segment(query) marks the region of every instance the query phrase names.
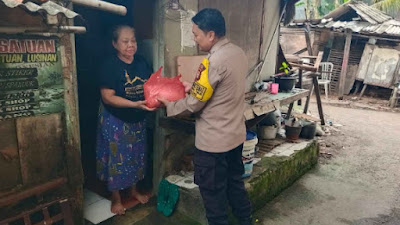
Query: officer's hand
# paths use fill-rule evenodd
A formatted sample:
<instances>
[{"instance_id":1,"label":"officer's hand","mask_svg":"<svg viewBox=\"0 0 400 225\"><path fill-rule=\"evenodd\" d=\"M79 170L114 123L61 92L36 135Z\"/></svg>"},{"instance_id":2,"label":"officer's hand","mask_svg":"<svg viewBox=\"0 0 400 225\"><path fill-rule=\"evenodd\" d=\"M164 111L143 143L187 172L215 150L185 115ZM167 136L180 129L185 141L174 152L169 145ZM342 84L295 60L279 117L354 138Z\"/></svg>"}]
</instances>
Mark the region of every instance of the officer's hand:
<instances>
[{"instance_id":1,"label":"officer's hand","mask_svg":"<svg viewBox=\"0 0 400 225\"><path fill-rule=\"evenodd\" d=\"M187 93L191 90L193 83L188 83L190 82L183 81L182 83L185 88L185 93Z\"/></svg>"},{"instance_id":2,"label":"officer's hand","mask_svg":"<svg viewBox=\"0 0 400 225\"><path fill-rule=\"evenodd\" d=\"M157 98L158 101L162 103L164 107L168 105L168 104L171 102L167 100L162 98Z\"/></svg>"}]
</instances>

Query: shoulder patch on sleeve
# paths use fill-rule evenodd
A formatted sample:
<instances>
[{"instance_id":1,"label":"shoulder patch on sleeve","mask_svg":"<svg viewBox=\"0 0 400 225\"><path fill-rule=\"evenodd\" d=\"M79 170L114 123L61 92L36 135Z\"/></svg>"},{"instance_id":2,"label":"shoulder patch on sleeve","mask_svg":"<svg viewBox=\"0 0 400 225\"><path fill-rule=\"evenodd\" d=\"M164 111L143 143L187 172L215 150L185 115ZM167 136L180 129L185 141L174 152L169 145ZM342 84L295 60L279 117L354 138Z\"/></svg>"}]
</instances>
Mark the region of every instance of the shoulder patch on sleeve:
<instances>
[{"instance_id":1,"label":"shoulder patch on sleeve","mask_svg":"<svg viewBox=\"0 0 400 225\"><path fill-rule=\"evenodd\" d=\"M196 75L195 81L193 84L191 91L190 90L191 95L198 99L200 101L206 101L210 99L213 93L213 89L210 84L209 81L208 74L209 64L209 60L205 57L200 65Z\"/></svg>"}]
</instances>

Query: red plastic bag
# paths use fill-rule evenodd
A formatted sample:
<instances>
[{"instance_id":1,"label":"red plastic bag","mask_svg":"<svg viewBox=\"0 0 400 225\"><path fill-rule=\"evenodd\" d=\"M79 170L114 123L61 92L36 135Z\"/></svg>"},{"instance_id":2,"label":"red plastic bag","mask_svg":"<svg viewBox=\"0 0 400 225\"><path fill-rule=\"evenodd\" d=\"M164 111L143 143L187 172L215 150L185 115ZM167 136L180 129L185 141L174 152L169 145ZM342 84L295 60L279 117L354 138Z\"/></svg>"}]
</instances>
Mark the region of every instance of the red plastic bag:
<instances>
[{"instance_id":1,"label":"red plastic bag","mask_svg":"<svg viewBox=\"0 0 400 225\"><path fill-rule=\"evenodd\" d=\"M185 97L186 96L184 87L180 80L181 75L176 76L172 78L161 77L161 73L162 67L160 67L158 71L152 74L148 81L143 85L145 98L147 107L152 108L160 107L161 103L156 99L161 98L165 99L169 101L176 101Z\"/></svg>"}]
</instances>

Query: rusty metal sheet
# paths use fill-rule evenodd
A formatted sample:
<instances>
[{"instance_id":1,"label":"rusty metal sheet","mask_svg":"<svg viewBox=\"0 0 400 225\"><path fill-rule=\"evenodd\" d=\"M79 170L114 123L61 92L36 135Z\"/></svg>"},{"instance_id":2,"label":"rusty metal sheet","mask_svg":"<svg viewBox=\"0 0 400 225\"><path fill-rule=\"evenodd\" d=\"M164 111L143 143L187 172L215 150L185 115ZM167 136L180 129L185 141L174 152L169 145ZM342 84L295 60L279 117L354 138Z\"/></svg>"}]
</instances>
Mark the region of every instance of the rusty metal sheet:
<instances>
[{"instance_id":1,"label":"rusty metal sheet","mask_svg":"<svg viewBox=\"0 0 400 225\"><path fill-rule=\"evenodd\" d=\"M77 17L79 14L51 1L48 1L40 5L38 5L35 3L30 1L26 1L23 3L22 1L12 0L0 0L5 5L10 8L20 7L31 12L43 12L49 15L54 15L61 14L65 16L70 19Z\"/></svg>"},{"instance_id":2,"label":"rusty metal sheet","mask_svg":"<svg viewBox=\"0 0 400 225\"><path fill-rule=\"evenodd\" d=\"M0 124L0 186L0 195L1 197L1 192L10 190L18 185L22 184L21 173L20 168L18 148L16 129L14 120L10 120L8 121L1 121Z\"/></svg>"},{"instance_id":3,"label":"rusty metal sheet","mask_svg":"<svg viewBox=\"0 0 400 225\"><path fill-rule=\"evenodd\" d=\"M316 28L324 28L332 30L343 31L349 29L356 33L364 34L369 35L388 35L398 37L400 36L400 21L396 20L392 17L377 9L364 3L355 1L350 1L349 3L345 4L327 15L321 20L317 21L311 21L311 27ZM295 21L289 25L291 27L305 27L304 21ZM340 19L345 16L352 16L345 21ZM361 18L361 20L352 20L352 18L357 18ZM356 15L352 15L355 10Z\"/></svg>"},{"instance_id":4,"label":"rusty metal sheet","mask_svg":"<svg viewBox=\"0 0 400 225\"><path fill-rule=\"evenodd\" d=\"M354 10L363 20L367 21L372 24L374 24L381 23L390 19L392 18L381 11L373 7L369 6L365 3L358 1L351 1L334 10L325 16L324 17L325 19L334 18L332 19L337 20L339 19L344 15Z\"/></svg>"},{"instance_id":5,"label":"rusty metal sheet","mask_svg":"<svg viewBox=\"0 0 400 225\"><path fill-rule=\"evenodd\" d=\"M384 48L376 47L373 52L368 68L364 82L366 84L368 84L381 87L390 88L393 83L394 77L396 70L397 65L400 59L400 53L398 50L390 48Z\"/></svg>"},{"instance_id":6,"label":"rusty metal sheet","mask_svg":"<svg viewBox=\"0 0 400 225\"><path fill-rule=\"evenodd\" d=\"M31 117L19 118L16 121L17 133L21 166L23 185L30 185L39 184L53 179L59 177L65 176L64 155L63 124L61 114L51 114L51 115Z\"/></svg>"}]
</instances>

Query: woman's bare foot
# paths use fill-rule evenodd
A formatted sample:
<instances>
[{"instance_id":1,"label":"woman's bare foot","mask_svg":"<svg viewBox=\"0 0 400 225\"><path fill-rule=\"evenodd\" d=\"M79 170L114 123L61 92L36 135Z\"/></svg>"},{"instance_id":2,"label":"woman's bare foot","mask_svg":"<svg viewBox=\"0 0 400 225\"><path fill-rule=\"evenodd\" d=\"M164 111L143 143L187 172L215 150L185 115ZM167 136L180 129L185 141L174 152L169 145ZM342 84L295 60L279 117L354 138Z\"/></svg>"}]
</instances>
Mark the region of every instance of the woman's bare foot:
<instances>
[{"instance_id":1,"label":"woman's bare foot","mask_svg":"<svg viewBox=\"0 0 400 225\"><path fill-rule=\"evenodd\" d=\"M117 215L121 215L125 214L125 209L121 202L121 197L119 193L119 191L113 191L112 193L112 197L111 212Z\"/></svg>"},{"instance_id":2,"label":"woman's bare foot","mask_svg":"<svg viewBox=\"0 0 400 225\"><path fill-rule=\"evenodd\" d=\"M131 196L137 199L141 204L145 204L146 203L149 201L149 197L147 195L143 195L138 192L137 193L136 187L132 187L131 190Z\"/></svg>"}]
</instances>

